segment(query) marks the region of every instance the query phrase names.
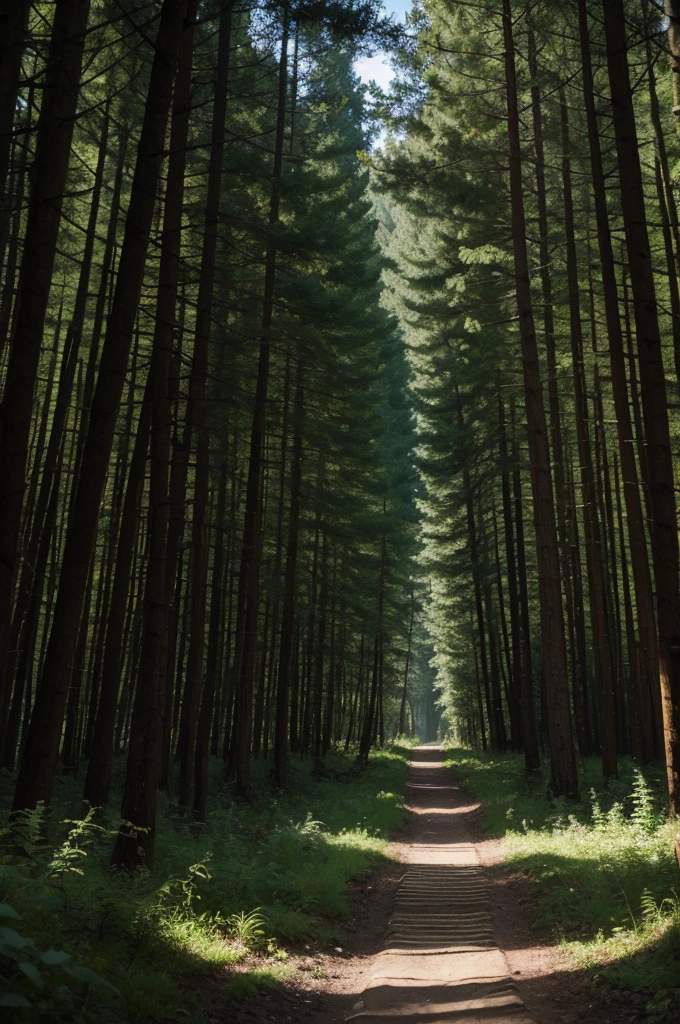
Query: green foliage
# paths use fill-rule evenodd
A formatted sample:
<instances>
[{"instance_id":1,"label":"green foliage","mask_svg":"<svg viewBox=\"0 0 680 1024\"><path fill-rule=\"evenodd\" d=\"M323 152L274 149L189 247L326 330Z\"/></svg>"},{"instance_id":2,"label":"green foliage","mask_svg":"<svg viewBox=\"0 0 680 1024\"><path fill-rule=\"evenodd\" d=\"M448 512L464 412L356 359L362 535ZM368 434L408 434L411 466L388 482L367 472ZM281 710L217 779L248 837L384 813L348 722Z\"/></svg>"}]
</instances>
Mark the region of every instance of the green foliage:
<instances>
[{"instance_id":1,"label":"green foliage","mask_svg":"<svg viewBox=\"0 0 680 1024\"><path fill-rule=\"evenodd\" d=\"M239 943L247 952L257 952L268 946L273 940L267 940L265 929L267 922L259 907L248 913L244 911L229 916L226 921L226 931L230 938Z\"/></svg>"},{"instance_id":2,"label":"green foliage","mask_svg":"<svg viewBox=\"0 0 680 1024\"><path fill-rule=\"evenodd\" d=\"M538 923L551 926L577 964L595 973L602 984L634 993L645 1003L654 994L680 985L680 907L673 839L674 825L666 820L662 809L666 798L663 776L659 768L641 770L622 758L620 776L605 789L598 788L599 763L595 758L585 760L581 775L581 792L590 792L590 800L581 804L547 800L547 781L541 775L526 779L521 756L514 754L485 754L451 749L449 761L485 807L485 825L492 834L505 838L508 869L524 871L532 880L540 896Z\"/></svg>"},{"instance_id":3,"label":"green foliage","mask_svg":"<svg viewBox=\"0 0 680 1024\"><path fill-rule=\"evenodd\" d=\"M73 778L59 779L50 814L41 809L22 815L14 831L3 832L0 866L0 991L4 998L29 1001L2 1004L16 1021L110 1024L172 1020L179 1011L199 1024L208 1012L193 993L191 978L243 964L237 974L228 974L223 998L236 999L253 991L259 984L275 984L288 972L286 944L336 941L347 906L346 883L384 854L387 840L402 818L408 747L378 753L363 769L350 756L330 755L323 773L314 772L312 763L292 762L290 793L271 796L268 763L254 763L256 806L234 804L217 784L207 826L197 826L179 815L175 806L165 801L160 812L155 871L141 871L133 878L112 872L107 863L116 823L111 815L87 813L80 821L73 816L79 793ZM2 803L10 801L9 778L3 778ZM216 776L222 771L221 762L211 766Z\"/></svg>"},{"instance_id":4,"label":"green foliage","mask_svg":"<svg viewBox=\"0 0 680 1024\"><path fill-rule=\"evenodd\" d=\"M8 1010L32 1010L34 1019L38 1020L58 1018L65 1014L70 1017L79 1011L94 989L121 996L116 988L89 967L72 963L71 955L63 950L49 949L41 951L34 941L8 926L0 925L0 976L4 988L0 995L0 1006ZM8 904L1 904L0 919L21 920L21 915Z\"/></svg>"}]
</instances>

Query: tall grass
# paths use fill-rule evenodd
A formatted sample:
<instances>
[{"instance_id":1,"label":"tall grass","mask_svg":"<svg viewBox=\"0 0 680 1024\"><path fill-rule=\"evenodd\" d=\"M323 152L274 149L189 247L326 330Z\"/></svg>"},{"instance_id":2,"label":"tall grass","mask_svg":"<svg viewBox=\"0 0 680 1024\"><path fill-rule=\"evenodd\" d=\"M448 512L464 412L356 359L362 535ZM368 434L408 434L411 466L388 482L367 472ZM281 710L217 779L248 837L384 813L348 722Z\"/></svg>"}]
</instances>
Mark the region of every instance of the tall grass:
<instances>
[{"instance_id":1,"label":"tall grass","mask_svg":"<svg viewBox=\"0 0 680 1024\"><path fill-rule=\"evenodd\" d=\"M180 1020L200 1024L208 1019L210 1001L224 1001L259 984L275 982L287 969L287 945L337 940L347 908L347 883L385 855L387 841L402 819L408 751L396 748L374 754L366 768L339 753L329 757L320 771L308 762L291 762L288 793L273 796L267 762L254 764L254 802L236 803L221 781L222 764L214 763L213 798L208 825L200 826L182 816L171 800L161 798L155 867L132 878L112 872L108 865L119 793L114 793L110 810L83 817L78 780L60 779L50 811L31 814L23 822L21 840L5 831L0 859L0 901L19 917L0 921L0 994L30 1001L31 1007L3 1008L3 1020L109 1024ZM63 953L77 969L74 976L43 966L39 983L2 944L3 928L7 927L26 941L26 954L38 959L48 948ZM199 995L190 977L217 976L218 982ZM2 778L0 813L10 805L11 779Z\"/></svg>"},{"instance_id":2,"label":"tall grass","mask_svg":"<svg viewBox=\"0 0 680 1024\"><path fill-rule=\"evenodd\" d=\"M529 779L524 776L522 757L515 754L486 754L454 749L446 751L448 759L485 808L485 826L492 835L505 837L507 867L524 872L533 880L540 897L537 923L551 926L577 966L590 970L604 985L631 993L635 1001L647 1005L650 1011L665 1008L675 999L680 982L680 876L674 854L674 825L664 817L665 783L661 769L654 767L641 771L628 759L620 759L620 775L606 789L602 784L598 759L585 760L580 777L581 803L547 799L547 780L540 776Z\"/></svg>"}]
</instances>

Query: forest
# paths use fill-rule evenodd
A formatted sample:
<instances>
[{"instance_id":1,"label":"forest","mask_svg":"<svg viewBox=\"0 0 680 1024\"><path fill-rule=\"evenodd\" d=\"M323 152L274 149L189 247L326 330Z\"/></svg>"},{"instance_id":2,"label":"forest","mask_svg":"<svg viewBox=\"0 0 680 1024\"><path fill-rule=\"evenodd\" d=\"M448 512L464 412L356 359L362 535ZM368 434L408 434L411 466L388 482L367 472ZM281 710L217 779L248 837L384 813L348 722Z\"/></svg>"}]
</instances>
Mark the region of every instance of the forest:
<instances>
[{"instance_id":1,"label":"forest","mask_svg":"<svg viewBox=\"0 0 680 1024\"><path fill-rule=\"evenodd\" d=\"M343 951L343 928L366 872L388 870L388 842L404 826L408 764L414 744L436 741L487 810L486 823L540 894L543 919L565 943L578 968L632 1000L637 1020L672 1021L680 1010L680 518L680 2L651 0L414 0L410 10L362 0L0 0L0 1005L11 1021L122 1022L241 1020L236 1009L269 985L290 986L306 949ZM361 82L359 63L380 54L391 63L391 85ZM567 907L582 859L585 911Z\"/></svg>"}]
</instances>

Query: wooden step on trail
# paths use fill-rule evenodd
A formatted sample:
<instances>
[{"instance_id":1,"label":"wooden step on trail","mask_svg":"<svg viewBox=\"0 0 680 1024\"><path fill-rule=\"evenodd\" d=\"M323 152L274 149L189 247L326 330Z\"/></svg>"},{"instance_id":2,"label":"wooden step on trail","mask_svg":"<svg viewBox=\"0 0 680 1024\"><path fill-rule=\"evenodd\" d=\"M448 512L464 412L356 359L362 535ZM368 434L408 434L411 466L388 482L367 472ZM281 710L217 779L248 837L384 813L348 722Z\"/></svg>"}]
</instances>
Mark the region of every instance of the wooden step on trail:
<instances>
[{"instance_id":1,"label":"wooden step on trail","mask_svg":"<svg viewBox=\"0 0 680 1024\"><path fill-rule=\"evenodd\" d=\"M429 746L414 749L408 783L408 808L416 817L415 837L405 855L406 870L397 893L383 948L376 956L372 976L346 1024L533 1024L509 974L505 956L496 944L491 923L488 886L458 800L458 789L449 770L442 765L440 748Z\"/></svg>"}]
</instances>

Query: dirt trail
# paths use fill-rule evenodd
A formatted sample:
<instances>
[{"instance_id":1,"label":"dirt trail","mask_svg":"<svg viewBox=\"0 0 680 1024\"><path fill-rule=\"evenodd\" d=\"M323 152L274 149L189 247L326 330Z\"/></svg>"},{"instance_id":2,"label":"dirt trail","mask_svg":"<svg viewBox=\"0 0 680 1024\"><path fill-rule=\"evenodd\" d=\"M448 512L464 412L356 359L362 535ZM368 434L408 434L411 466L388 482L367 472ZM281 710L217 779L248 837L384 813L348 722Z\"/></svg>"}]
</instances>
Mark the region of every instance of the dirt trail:
<instances>
[{"instance_id":1,"label":"dirt trail","mask_svg":"<svg viewBox=\"0 0 680 1024\"><path fill-rule=\"evenodd\" d=\"M500 1022L533 1024L509 974L508 963L496 943L492 928L488 887L475 845L461 813L459 786L455 786L451 772L442 766L440 748L422 747L414 750L408 783L409 806L416 819L414 840L402 851L407 869L398 891L383 950L375 957L370 979L350 1019L357 1024L426 1024Z\"/></svg>"},{"instance_id":2,"label":"dirt trail","mask_svg":"<svg viewBox=\"0 0 680 1024\"><path fill-rule=\"evenodd\" d=\"M356 884L352 919L348 922L342 947L331 952L312 949L298 961L294 976L280 988L262 992L229 1013L230 1024L298 1022L304 1024L467 1024L619 1024L638 1019L620 1007L593 1003L593 991L547 936L534 931L535 904L527 879L502 871L502 841L485 838L480 830L481 809L456 781L455 773L441 764L441 748L428 746L414 749L407 791L408 823L390 850L398 860Z\"/></svg>"}]
</instances>

